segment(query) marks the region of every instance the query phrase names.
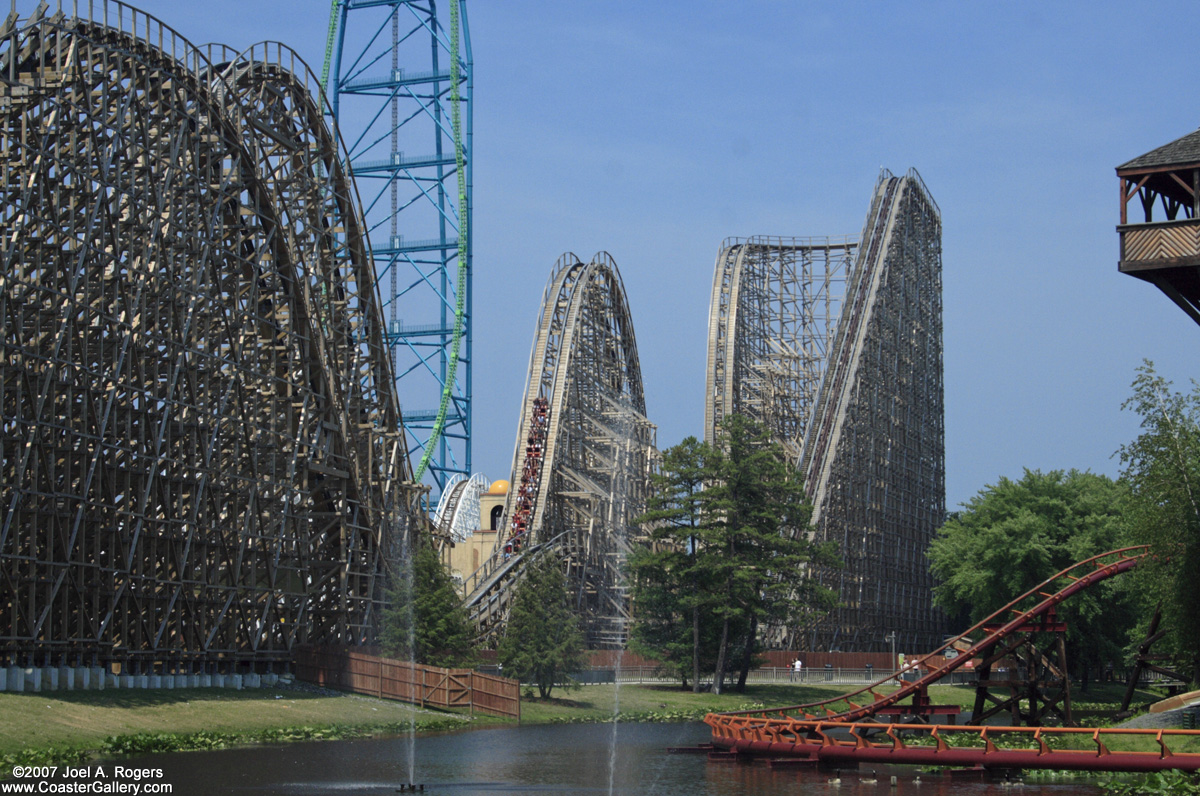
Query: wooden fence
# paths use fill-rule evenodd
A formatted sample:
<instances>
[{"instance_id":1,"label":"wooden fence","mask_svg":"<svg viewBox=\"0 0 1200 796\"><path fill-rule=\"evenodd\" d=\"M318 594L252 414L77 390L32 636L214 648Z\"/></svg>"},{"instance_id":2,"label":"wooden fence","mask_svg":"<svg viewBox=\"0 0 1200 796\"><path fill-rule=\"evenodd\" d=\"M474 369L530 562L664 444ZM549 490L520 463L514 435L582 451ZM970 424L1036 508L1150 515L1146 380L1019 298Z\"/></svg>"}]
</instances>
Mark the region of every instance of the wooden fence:
<instances>
[{"instance_id":1,"label":"wooden fence","mask_svg":"<svg viewBox=\"0 0 1200 796\"><path fill-rule=\"evenodd\" d=\"M473 714L476 710L489 714L520 719L520 685L517 680L467 669L451 669L422 665L334 647L303 647L296 652L296 675L299 680L381 698L394 699L419 705L446 708L468 708Z\"/></svg>"}]
</instances>

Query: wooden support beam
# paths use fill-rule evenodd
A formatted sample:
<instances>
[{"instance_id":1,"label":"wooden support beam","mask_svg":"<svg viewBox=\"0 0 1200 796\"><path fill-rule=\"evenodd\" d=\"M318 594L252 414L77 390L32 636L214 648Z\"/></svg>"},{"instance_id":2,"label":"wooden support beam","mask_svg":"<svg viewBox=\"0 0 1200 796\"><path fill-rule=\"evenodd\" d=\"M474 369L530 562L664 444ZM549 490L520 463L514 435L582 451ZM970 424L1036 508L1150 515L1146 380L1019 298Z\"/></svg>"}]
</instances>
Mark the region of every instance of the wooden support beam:
<instances>
[{"instance_id":1,"label":"wooden support beam","mask_svg":"<svg viewBox=\"0 0 1200 796\"><path fill-rule=\"evenodd\" d=\"M0 285L0 312L14 331L0 347L0 449L0 604L13 606L0 617L0 659L39 656L157 665L286 659L297 640L362 643L378 629L386 564L400 538L420 525L421 491L411 484L389 360L380 338L362 345L362 330L383 330L382 314L351 188L330 176L344 156L306 90L316 80L273 63L244 63L223 78L188 71L204 60L156 50L152 28L141 39L86 18L67 26L32 23L17 31L0 57L0 75L22 74L22 102L0 102L0 197L11 224L12 267ZM332 228L347 230L353 244L330 246ZM213 102L213 82L224 79L221 102Z\"/></svg>"}]
</instances>

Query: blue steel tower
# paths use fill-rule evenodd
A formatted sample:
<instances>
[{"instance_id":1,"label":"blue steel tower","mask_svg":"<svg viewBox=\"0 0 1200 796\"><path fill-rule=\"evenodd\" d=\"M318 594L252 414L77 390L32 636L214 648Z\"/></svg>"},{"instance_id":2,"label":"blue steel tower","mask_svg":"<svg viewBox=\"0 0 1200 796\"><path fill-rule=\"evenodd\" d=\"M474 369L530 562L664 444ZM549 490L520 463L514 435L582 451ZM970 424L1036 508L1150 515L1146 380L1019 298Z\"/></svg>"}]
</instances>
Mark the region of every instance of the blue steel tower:
<instances>
[{"instance_id":1,"label":"blue steel tower","mask_svg":"<svg viewBox=\"0 0 1200 796\"><path fill-rule=\"evenodd\" d=\"M439 12L437 0L333 0L323 77L361 195L387 320L409 450L418 482L428 472L439 491L454 473L471 474L471 196L472 62L465 0L448 0Z\"/></svg>"}]
</instances>

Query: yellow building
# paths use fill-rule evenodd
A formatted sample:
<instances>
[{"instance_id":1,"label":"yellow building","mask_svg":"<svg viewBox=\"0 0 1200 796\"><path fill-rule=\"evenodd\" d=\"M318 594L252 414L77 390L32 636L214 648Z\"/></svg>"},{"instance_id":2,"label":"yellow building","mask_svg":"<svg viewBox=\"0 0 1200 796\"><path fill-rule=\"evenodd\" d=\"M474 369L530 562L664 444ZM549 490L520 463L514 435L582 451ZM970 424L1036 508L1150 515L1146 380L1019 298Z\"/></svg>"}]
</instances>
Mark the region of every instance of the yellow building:
<instances>
[{"instance_id":1,"label":"yellow building","mask_svg":"<svg viewBox=\"0 0 1200 796\"><path fill-rule=\"evenodd\" d=\"M487 493L480 497L480 516L482 528L476 529L469 539L459 542L448 548L449 554L447 562L452 575L457 582L461 583L483 564L494 549L497 537L501 529L505 502L510 486L509 481L501 479L493 482Z\"/></svg>"}]
</instances>

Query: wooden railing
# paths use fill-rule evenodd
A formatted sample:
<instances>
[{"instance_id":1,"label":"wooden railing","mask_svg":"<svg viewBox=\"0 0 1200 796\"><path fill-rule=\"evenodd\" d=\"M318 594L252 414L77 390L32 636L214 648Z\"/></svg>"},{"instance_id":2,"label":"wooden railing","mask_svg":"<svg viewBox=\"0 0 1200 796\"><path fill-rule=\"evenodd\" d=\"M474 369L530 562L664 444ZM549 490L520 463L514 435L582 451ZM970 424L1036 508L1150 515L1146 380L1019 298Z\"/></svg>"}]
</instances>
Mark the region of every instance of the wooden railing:
<instances>
[{"instance_id":1,"label":"wooden railing","mask_svg":"<svg viewBox=\"0 0 1200 796\"><path fill-rule=\"evenodd\" d=\"M1131 224L1118 227L1121 238L1121 261L1129 264L1162 261L1168 263L1187 261L1200 256L1200 219L1181 219L1172 221L1144 224Z\"/></svg>"},{"instance_id":2,"label":"wooden railing","mask_svg":"<svg viewBox=\"0 0 1200 796\"><path fill-rule=\"evenodd\" d=\"M295 653L296 677L303 681L371 696L408 702L423 707L462 708L494 715L520 719L520 685L517 680L467 669L449 669L419 664L333 647L302 647Z\"/></svg>"}]
</instances>

